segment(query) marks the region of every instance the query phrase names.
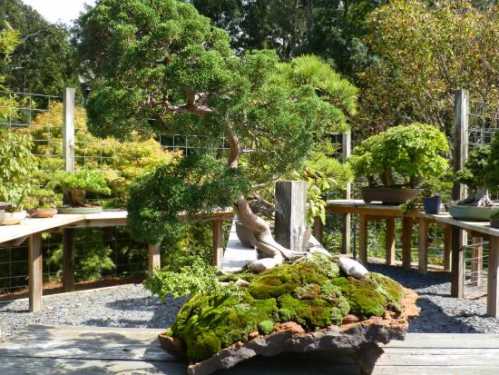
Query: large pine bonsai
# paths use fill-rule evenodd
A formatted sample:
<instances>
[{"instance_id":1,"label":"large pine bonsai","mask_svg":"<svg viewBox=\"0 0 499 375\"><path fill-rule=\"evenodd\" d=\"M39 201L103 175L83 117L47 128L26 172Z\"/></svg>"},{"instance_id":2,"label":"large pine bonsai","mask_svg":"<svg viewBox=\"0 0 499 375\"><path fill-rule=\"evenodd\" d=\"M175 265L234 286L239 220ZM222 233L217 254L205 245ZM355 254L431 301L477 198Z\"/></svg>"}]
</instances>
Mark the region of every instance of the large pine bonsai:
<instances>
[{"instance_id":1,"label":"large pine bonsai","mask_svg":"<svg viewBox=\"0 0 499 375\"><path fill-rule=\"evenodd\" d=\"M197 135L200 147L217 149L220 145L220 137L225 136L228 151L188 155L175 167L160 168L134 188L130 205L130 222L136 234L148 241L158 240L175 225L178 210L197 211L227 203L235 205L242 223L256 235L259 250L279 260L297 255L279 245L273 238L269 225L252 211L246 198L248 192L276 180L301 164L312 149L315 142L323 141L327 134L346 126L348 115L355 112L357 90L333 71L329 65L313 56L304 56L288 62L281 62L273 51L248 51L238 56L230 49L228 34L212 25L208 18L201 16L192 5L173 0L102 0L79 19L79 31L76 39L85 74L90 81L92 89L88 104L89 115L93 133L129 137L134 130L160 133L166 131ZM252 153L243 153L243 149L251 149Z\"/></svg>"}]
</instances>

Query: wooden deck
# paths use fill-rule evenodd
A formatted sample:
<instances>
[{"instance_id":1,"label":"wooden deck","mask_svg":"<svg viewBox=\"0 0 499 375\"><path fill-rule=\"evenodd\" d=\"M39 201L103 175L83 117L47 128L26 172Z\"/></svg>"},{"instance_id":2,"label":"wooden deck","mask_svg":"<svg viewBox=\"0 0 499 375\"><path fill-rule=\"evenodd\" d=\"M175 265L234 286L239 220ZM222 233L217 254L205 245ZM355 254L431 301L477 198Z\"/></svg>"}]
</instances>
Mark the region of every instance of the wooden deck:
<instances>
[{"instance_id":1,"label":"wooden deck","mask_svg":"<svg viewBox=\"0 0 499 375\"><path fill-rule=\"evenodd\" d=\"M35 326L6 341L0 341L0 375L38 375L129 374L155 374L178 375L185 374L185 365L176 361L159 347L157 336L160 330L147 329L77 327L53 327ZM394 341L384 348L385 352L379 359L372 375L499 375L499 335L479 334L408 334L405 341ZM286 357L260 358L244 363L231 370L222 373L228 375L241 375L260 374L264 375L345 374L359 374L359 370L353 365L335 365L327 355L311 359L310 355L303 356L294 354Z\"/></svg>"}]
</instances>

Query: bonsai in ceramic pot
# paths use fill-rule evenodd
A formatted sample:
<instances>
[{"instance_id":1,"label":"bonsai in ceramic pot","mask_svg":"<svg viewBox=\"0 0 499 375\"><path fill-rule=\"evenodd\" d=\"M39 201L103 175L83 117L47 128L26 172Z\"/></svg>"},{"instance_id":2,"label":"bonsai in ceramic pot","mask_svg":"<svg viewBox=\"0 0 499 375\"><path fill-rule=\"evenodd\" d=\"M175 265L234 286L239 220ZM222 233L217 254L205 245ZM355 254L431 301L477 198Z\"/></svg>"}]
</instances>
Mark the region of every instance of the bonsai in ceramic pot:
<instances>
[{"instance_id":1,"label":"bonsai in ceramic pot","mask_svg":"<svg viewBox=\"0 0 499 375\"><path fill-rule=\"evenodd\" d=\"M367 202L379 201L385 204L402 204L416 198L421 191L419 188L425 180L438 178L446 173L449 167L448 160L449 146L445 135L434 126L426 124L415 123L410 125L402 125L391 128L384 132L369 137L356 147L350 160L352 168L357 178L367 178L368 186L362 190L363 199Z\"/></svg>"},{"instance_id":2,"label":"bonsai in ceramic pot","mask_svg":"<svg viewBox=\"0 0 499 375\"><path fill-rule=\"evenodd\" d=\"M31 206L34 207L28 210L30 217L35 218L50 218L56 215L58 211L57 208L58 204L57 194L53 190L40 188L35 190L31 195L32 202Z\"/></svg>"},{"instance_id":3,"label":"bonsai in ceramic pot","mask_svg":"<svg viewBox=\"0 0 499 375\"><path fill-rule=\"evenodd\" d=\"M466 185L469 189L469 194L467 198L458 202L449 205L449 212L454 218L462 220L490 221L492 215L499 212L499 203L492 200L489 193L490 190L496 190L499 185L499 136L496 136L494 141L491 146L486 145L475 148L470 154L464 168L457 173L457 181Z\"/></svg>"},{"instance_id":4,"label":"bonsai in ceramic pot","mask_svg":"<svg viewBox=\"0 0 499 375\"><path fill-rule=\"evenodd\" d=\"M64 194L64 199L67 205L58 209L60 213L84 214L87 213L97 213L103 211L100 205L91 204L88 200L88 194L101 195L110 195L111 191L109 187L105 176L103 172L97 170L81 169L75 172L56 172L52 184L54 189L61 190Z\"/></svg>"},{"instance_id":5,"label":"bonsai in ceramic pot","mask_svg":"<svg viewBox=\"0 0 499 375\"><path fill-rule=\"evenodd\" d=\"M32 143L30 137L24 134L13 131L5 130L0 130L0 202L8 202L3 205L4 210L0 210L0 225L11 225L18 224L28 215L24 209L27 199L33 189L33 176L37 169L37 163L35 158L30 151Z\"/></svg>"}]
</instances>

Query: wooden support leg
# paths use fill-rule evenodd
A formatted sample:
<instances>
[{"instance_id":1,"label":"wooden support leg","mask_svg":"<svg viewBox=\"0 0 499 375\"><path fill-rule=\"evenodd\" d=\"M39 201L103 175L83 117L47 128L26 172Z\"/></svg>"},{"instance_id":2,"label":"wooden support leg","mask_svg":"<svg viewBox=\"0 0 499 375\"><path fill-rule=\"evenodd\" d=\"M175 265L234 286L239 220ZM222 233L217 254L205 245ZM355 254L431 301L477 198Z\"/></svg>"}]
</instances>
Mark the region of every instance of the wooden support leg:
<instances>
[{"instance_id":1,"label":"wooden support leg","mask_svg":"<svg viewBox=\"0 0 499 375\"><path fill-rule=\"evenodd\" d=\"M223 238L223 221L215 220L212 225L213 235L213 265L217 267L221 267L222 258L224 249Z\"/></svg>"},{"instance_id":2,"label":"wooden support leg","mask_svg":"<svg viewBox=\"0 0 499 375\"><path fill-rule=\"evenodd\" d=\"M474 286L481 286L481 276L483 268L483 238L480 236L472 236L472 248L471 271L471 284Z\"/></svg>"},{"instance_id":3,"label":"wooden support leg","mask_svg":"<svg viewBox=\"0 0 499 375\"><path fill-rule=\"evenodd\" d=\"M74 229L64 229L63 232L63 287L64 291L72 291L75 289L74 268Z\"/></svg>"},{"instance_id":4,"label":"wooden support leg","mask_svg":"<svg viewBox=\"0 0 499 375\"><path fill-rule=\"evenodd\" d=\"M342 231L342 254L346 254L350 253L351 247L351 214L345 214L344 217L344 221Z\"/></svg>"},{"instance_id":5,"label":"wooden support leg","mask_svg":"<svg viewBox=\"0 0 499 375\"><path fill-rule=\"evenodd\" d=\"M160 252L161 244L149 244L148 247L148 273L152 273L156 270L161 268L161 259Z\"/></svg>"},{"instance_id":6,"label":"wooden support leg","mask_svg":"<svg viewBox=\"0 0 499 375\"><path fill-rule=\"evenodd\" d=\"M323 234L324 226L320 218L315 218L314 221L313 230L313 234L316 239L320 242L322 243L323 239Z\"/></svg>"},{"instance_id":7,"label":"wooden support leg","mask_svg":"<svg viewBox=\"0 0 499 375\"><path fill-rule=\"evenodd\" d=\"M395 238L395 218L388 218L386 221L386 235L385 239L386 257L386 265L393 265L395 262L395 247L396 243Z\"/></svg>"},{"instance_id":8,"label":"wooden support leg","mask_svg":"<svg viewBox=\"0 0 499 375\"><path fill-rule=\"evenodd\" d=\"M488 286L487 309L487 315L497 318L499 317L498 280L499 256L499 237L491 237L490 240L489 261L488 276Z\"/></svg>"},{"instance_id":9,"label":"wooden support leg","mask_svg":"<svg viewBox=\"0 0 499 375\"><path fill-rule=\"evenodd\" d=\"M460 228L456 227L452 227L452 242L452 276L451 295L452 297L463 298L464 296L464 240L465 236L463 232Z\"/></svg>"},{"instance_id":10,"label":"wooden support leg","mask_svg":"<svg viewBox=\"0 0 499 375\"><path fill-rule=\"evenodd\" d=\"M42 306L43 283L42 248L41 234L37 233L30 236L29 245L29 266L28 264L29 272L29 308L31 312L36 312L41 310Z\"/></svg>"},{"instance_id":11,"label":"wooden support leg","mask_svg":"<svg viewBox=\"0 0 499 375\"><path fill-rule=\"evenodd\" d=\"M443 229L444 229L444 261L443 259L444 266L444 270L448 272L451 272L451 266L452 260L451 262L452 246L452 226L448 225L445 225Z\"/></svg>"},{"instance_id":12,"label":"wooden support leg","mask_svg":"<svg viewBox=\"0 0 499 375\"><path fill-rule=\"evenodd\" d=\"M368 219L366 215L360 213L359 218L359 261L364 264L367 264L368 258L368 251L367 247L368 237Z\"/></svg>"},{"instance_id":13,"label":"wooden support leg","mask_svg":"<svg viewBox=\"0 0 499 375\"><path fill-rule=\"evenodd\" d=\"M422 218L419 221L419 236L418 251L419 249L418 256L418 269L420 273L427 273L428 269L428 230L429 228L428 221Z\"/></svg>"},{"instance_id":14,"label":"wooden support leg","mask_svg":"<svg viewBox=\"0 0 499 375\"><path fill-rule=\"evenodd\" d=\"M411 266L412 258L411 260L412 241L412 237L413 219L405 216L402 220L402 264L405 270L411 270Z\"/></svg>"}]
</instances>

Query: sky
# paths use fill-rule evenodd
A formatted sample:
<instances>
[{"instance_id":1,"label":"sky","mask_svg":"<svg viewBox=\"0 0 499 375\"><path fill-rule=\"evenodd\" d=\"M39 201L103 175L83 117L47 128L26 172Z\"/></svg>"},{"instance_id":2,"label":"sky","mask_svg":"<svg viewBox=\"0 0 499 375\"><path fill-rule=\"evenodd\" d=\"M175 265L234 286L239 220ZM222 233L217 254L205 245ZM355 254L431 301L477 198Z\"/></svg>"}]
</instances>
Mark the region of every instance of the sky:
<instances>
[{"instance_id":1,"label":"sky","mask_svg":"<svg viewBox=\"0 0 499 375\"><path fill-rule=\"evenodd\" d=\"M92 5L95 4L95 0L22 0L25 4L29 5L38 11L44 18L53 23L58 22L69 24L79 16L80 12L84 10L84 4Z\"/></svg>"}]
</instances>

